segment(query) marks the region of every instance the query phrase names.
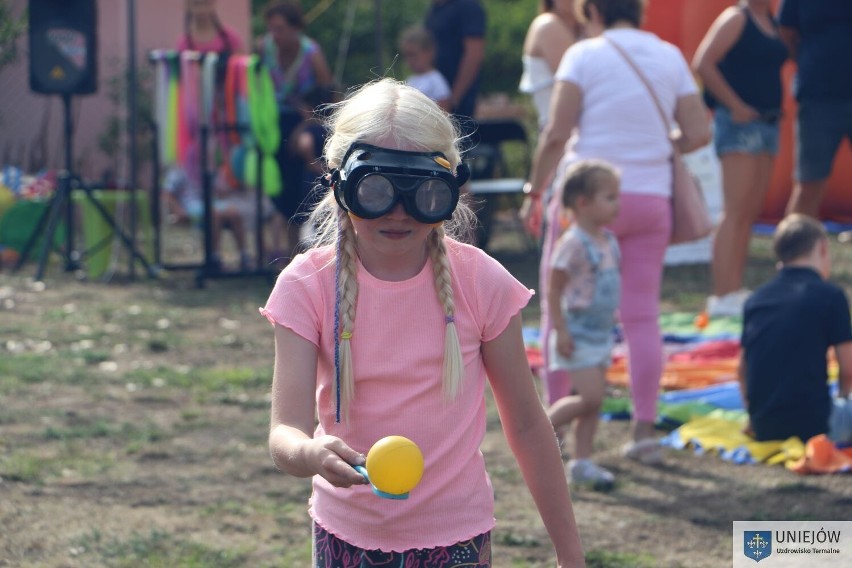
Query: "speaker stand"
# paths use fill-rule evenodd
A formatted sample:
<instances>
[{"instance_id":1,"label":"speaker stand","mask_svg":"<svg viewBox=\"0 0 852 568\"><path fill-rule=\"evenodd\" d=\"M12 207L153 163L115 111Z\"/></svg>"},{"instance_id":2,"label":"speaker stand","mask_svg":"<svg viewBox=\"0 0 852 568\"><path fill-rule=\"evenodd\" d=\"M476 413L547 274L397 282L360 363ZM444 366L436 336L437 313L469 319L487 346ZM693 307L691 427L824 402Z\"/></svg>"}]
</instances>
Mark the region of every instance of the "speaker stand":
<instances>
[{"instance_id":1,"label":"speaker stand","mask_svg":"<svg viewBox=\"0 0 852 568\"><path fill-rule=\"evenodd\" d=\"M81 183L73 173L73 154L72 150L73 126L71 115L71 95L63 92L65 151L65 170L59 176L57 187L48 207L41 217L22 251L13 271L18 271L28 258L39 237L43 237L41 252L35 277L35 281L42 281L49 256L55 240L55 234L61 215L65 214L65 245L63 252L66 272L78 271L80 267L81 253L75 249L74 238L74 210L72 202L73 189L80 189L84 191L86 199L92 204L106 223L120 239L133 258L142 264L150 278L158 278L158 271L139 251L130 237L118 227L112 215L93 195L92 188Z\"/></svg>"}]
</instances>

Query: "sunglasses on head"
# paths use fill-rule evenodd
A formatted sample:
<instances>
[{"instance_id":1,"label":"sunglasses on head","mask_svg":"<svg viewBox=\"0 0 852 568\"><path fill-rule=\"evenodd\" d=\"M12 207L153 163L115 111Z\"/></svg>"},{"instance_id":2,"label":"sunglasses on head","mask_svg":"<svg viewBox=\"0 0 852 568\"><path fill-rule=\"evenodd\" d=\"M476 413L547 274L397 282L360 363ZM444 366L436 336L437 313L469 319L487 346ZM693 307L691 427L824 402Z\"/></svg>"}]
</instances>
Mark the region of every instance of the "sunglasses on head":
<instances>
[{"instance_id":1,"label":"sunglasses on head","mask_svg":"<svg viewBox=\"0 0 852 568\"><path fill-rule=\"evenodd\" d=\"M364 219L375 219L387 214L401 201L407 214L419 222L432 224L451 219L459 199L459 186L464 184L469 177L469 169L463 163L458 166L454 176L449 162L441 152L412 152L382 148L364 143L354 143L343 158L341 167L334 169L324 183L332 188L336 201L345 211Z\"/></svg>"}]
</instances>

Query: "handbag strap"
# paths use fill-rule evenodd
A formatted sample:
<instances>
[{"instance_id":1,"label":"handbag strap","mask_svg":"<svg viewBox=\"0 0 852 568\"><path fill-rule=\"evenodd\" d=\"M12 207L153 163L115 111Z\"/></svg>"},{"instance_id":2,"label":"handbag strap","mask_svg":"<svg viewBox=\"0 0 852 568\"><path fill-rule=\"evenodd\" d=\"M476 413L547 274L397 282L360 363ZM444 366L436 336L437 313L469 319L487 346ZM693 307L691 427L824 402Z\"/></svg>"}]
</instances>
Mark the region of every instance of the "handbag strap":
<instances>
[{"instance_id":1,"label":"handbag strap","mask_svg":"<svg viewBox=\"0 0 852 568\"><path fill-rule=\"evenodd\" d=\"M656 93L647 78L633 60L621 46L610 38L605 35L601 36L616 50L634 71L646 88L654 102L660 117L666 129L667 136L676 152L678 149L670 135L672 128L670 122Z\"/></svg>"}]
</instances>

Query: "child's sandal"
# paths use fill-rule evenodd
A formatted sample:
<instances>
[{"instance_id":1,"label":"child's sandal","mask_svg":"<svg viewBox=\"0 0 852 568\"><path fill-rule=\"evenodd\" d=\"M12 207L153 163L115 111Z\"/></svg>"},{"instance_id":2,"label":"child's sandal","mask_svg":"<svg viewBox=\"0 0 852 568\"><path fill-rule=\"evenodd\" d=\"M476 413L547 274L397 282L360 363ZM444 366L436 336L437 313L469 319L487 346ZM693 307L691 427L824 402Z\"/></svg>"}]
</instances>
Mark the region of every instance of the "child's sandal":
<instances>
[{"instance_id":1,"label":"child's sandal","mask_svg":"<svg viewBox=\"0 0 852 568\"><path fill-rule=\"evenodd\" d=\"M622 449L622 455L627 458L645 465L660 465L663 461L663 455L662 448L656 438L647 438L639 441L631 441L624 445Z\"/></svg>"}]
</instances>

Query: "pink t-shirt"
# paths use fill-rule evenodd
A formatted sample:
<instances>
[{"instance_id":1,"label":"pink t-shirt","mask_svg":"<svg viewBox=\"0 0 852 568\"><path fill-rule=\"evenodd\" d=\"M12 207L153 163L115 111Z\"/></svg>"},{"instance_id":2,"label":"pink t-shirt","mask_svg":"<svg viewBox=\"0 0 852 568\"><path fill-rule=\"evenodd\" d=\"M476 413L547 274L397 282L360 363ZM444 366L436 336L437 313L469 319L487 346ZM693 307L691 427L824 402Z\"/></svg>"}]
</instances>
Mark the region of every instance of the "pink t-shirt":
<instances>
[{"instance_id":1,"label":"pink t-shirt","mask_svg":"<svg viewBox=\"0 0 852 568\"><path fill-rule=\"evenodd\" d=\"M217 35L214 39L204 42L194 42L190 47L190 42L185 34L180 37L177 44L177 51L191 50L202 52L209 52L222 53L227 50L231 53L241 53L243 49L242 41L239 35L232 29L224 25L222 29L222 34Z\"/></svg>"},{"instance_id":2,"label":"pink t-shirt","mask_svg":"<svg viewBox=\"0 0 852 568\"><path fill-rule=\"evenodd\" d=\"M387 435L403 435L419 445L426 461L422 480L406 500L388 500L375 496L367 485L343 489L331 486L324 478L314 475L310 517L332 534L360 548L399 551L450 545L493 529L493 491L479 447L486 429L485 393L486 375L480 346L502 334L510 319L526 305L533 292L514 279L504 267L477 248L446 239L456 310L455 319L460 339L465 369L465 380L457 398L445 403L442 392L442 366L446 323L435 289L431 260L414 278L397 283L376 279L359 264L358 273L359 290L352 342L355 394L348 419L335 424L334 329L335 274L334 251L331 247L317 248L296 257L280 275L262 313L273 323L284 325L319 347L316 398L319 420L314 436L329 434L339 437L365 455L374 442Z\"/></svg>"}]
</instances>

